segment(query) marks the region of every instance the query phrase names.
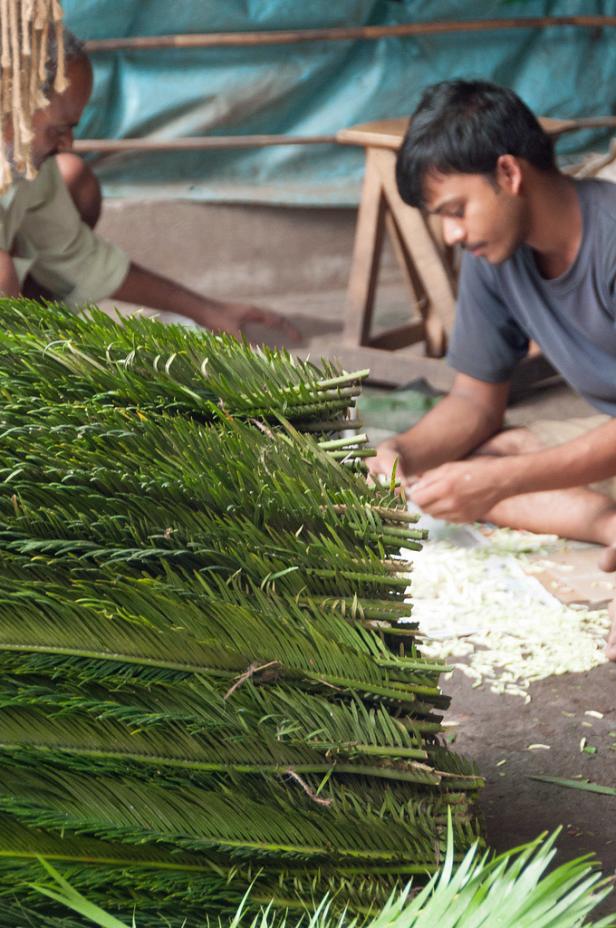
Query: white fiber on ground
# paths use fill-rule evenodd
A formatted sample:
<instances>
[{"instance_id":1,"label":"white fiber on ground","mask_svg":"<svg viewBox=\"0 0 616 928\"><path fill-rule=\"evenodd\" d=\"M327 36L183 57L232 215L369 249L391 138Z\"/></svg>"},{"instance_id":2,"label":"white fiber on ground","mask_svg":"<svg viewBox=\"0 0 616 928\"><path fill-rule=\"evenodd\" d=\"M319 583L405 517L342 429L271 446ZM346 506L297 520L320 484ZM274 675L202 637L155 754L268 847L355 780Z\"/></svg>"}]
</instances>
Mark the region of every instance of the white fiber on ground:
<instances>
[{"instance_id":1,"label":"white fiber on ground","mask_svg":"<svg viewBox=\"0 0 616 928\"><path fill-rule=\"evenodd\" d=\"M475 686L488 686L494 692L518 695L529 701L528 687L530 683L556 674L587 671L606 661L604 646L610 623L605 609L591 611L585 607L564 605L521 568L526 556L556 542L555 537L498 529L486 537L471 526L449 526L423 518L420 524L430 527L431 539L420 553L404 551L403 555L414 562L412 577L413 618L426 636L421 649L428 656L445 659L472 679Z\"/></svg>"}]
</instances>

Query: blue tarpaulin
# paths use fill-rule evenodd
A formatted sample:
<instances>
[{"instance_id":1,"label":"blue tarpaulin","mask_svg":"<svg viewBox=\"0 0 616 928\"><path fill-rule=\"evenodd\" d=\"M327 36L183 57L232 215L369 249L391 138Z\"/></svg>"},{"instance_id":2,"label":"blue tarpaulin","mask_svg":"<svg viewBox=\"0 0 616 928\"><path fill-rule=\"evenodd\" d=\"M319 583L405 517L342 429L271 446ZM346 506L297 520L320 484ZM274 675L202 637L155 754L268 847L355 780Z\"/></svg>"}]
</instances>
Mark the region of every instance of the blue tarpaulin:
<instances>
[{"instance_id":1,"label":"blue tarpaulin","mask_svg":"<svg viewBox=\"0 0 616 928\"><path fill-rule=\"evenodd\" d=\"M445 78L479 76L511 86L537 113L561 118L616 113L616 29L553 26L548 28L456 33L357 41L321 41L278 46L113 51L94 54L95 91L78 130L79 138L139 137L169 139L183 136L287 133L291 135L331 134L343 127L375 119L410 115L424 86ZM82 39L193 33L294 29L449 20L616 13L616 2L561 0L486 0L480 4L466 0L313 0L309 3L283 0L63 0L67 25ZM129 153L93 157L93 163L108 195L144 197L180 197L212 201L315 205L351 205L357 203L363 168L363 151L329 144L322 145L199 152ZM606 135L585 132L563 137L558 150L565 155L584 149L606 147Z\"/></svg>"}]
</instances>

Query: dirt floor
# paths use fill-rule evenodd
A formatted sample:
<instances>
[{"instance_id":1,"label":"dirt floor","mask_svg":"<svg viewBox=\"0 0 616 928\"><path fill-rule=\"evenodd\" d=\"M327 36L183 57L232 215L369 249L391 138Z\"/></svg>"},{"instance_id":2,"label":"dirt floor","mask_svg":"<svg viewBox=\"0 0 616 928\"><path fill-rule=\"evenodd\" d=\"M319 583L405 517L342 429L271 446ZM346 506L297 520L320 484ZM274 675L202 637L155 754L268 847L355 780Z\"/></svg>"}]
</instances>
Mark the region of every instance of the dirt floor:
<instances>
[{"instance_id":1,"label":"dirt floor","mask_svg":"<svg viewBox=\"0 0 616 928\"><path fill-rule=\"evenodd\" d=\"M476 688L459 672L443 688L454 697L448 717L459 722L455 749L474 758L488 782L479 802L490 844L501 851L563 825L558 847L560 860L591 852L596 853L607 875L616 873L616 798L543 784L528 778L534 773L573 778L581 774L595 782L616 788L616 739L608 734L616 730L616 664L603 665L586 674L555 676L531 686L532 702ZM247 298L283 312L297 324L305 338L304 350L316 360L323 355L334 357L341 338L345 295L345 274L350 262L354 216L326 211L310 211L305 229L289 210L279 223L265 211L258 221L248 212L250 226L239 243L234 233L242 212L221 206L209 228L213 234L206 240L195 229L195 207L180 204L175 213L142 212L143 228L125 221L127 214L117 204L104 216L103 233L129 248L134 257L169 274L180 276L168 242L187 242L189 267L182 266L182 277L190 285L222 297ZM560 418L590 414L591 408L562 384L530 395L509 409L510 424L524 424L536 418ZM407 296L390 258L386 254L378 305L378 323L390 324L409 316ZM262 268L262 263L273 248L281 262L280 274ZM598 750L593 755L579 751L583 736ZM603 913L616 911L616 894L603 905ZM387 430L371 429L370 438L375 443L387 434ZM549 744L550 750L528 750L529 744ZM584 715L587 710L603 713L602 720ZM235 271L228 258L229 249L237 255ZM409 366L408 381L414 381L415 373Z\"/></svg>"},{"instance_id":2,"label":"dirt floor","mask_svg":"<svg viewBox=\"0 0 616 928\"><path fill-rule=\"evenodd\" d=\"M594 782L616 787L616 739L608 735L616 729L616 664L606 664L584 674L565 674L530 685L532 700L527 706L518 697L494 694L485 689L473 689L470 681L459 672L443 687L453 698L447 717L458 722L455 750L473 757L487 781L479 805L485 824L488 841L496 850L503 851L563 825L558 842L559 862L592 852L597 856L606 875L616 874L616 798L533 781L531 775L547 775L570 779L582 775ZM605 914L616 912L616 900L612 897L606 900L601 911ZM579 751L583 736L598 752L592 755ZM547 744L551 750L528 750L529 744ZM603 720L584 715L587 710L602 712Z\"/></svg>"}]
</instances>

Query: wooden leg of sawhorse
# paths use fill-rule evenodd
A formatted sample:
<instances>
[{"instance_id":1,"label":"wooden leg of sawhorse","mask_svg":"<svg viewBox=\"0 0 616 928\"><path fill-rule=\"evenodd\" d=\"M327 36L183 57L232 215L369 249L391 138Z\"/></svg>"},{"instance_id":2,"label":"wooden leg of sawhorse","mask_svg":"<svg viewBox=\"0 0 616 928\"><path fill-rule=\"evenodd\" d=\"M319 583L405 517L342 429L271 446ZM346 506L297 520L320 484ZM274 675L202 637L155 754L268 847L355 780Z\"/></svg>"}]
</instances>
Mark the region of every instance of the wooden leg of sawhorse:
<instances>
[{"instance_id":1,"label":"wooden leg of sawhorse","mask_svg":"<svg viewBox=\"0 0 616 928\"><path fill-rule=\"evenodd\" d=\"M406 283L411 303L419 313L420 320L387 333L371 340L372 346L393 349L423 341L426 355L433 358L443 357L446 351L447 340L445 330L440 317L431 311L430 299L396 222L394 214L387 209L386 218L386 226L392 246Z\"/></svg>"},{"instance_id":2,"label":"wooden leg of sawhorse","mask_svg":"<svg viewBox=\"0 0 616 928\"><path fill-rule=\"evenodd\" d=\"M345 344L352 346L363 346L369 344L374 302L385 228L385 202L379 172L375 163L373 150L368 149L366 153L366 167L357 222L347 300L345 324L343 336Z\"/></svg>"},{"instance_id":3,"label":"wooden leg of sawhorse","mask_svg":"<svg viewBox=\"0 0 616 928\"><path fill-rule=\"evenodd\" d=\"M445 353L447 335L453 318L454 304L454 287L442 254L422 214L403 203L398 194L395 182L395 152L383 149L367 149L365 177L358 217L350 278L344 334L345 344L356 347L367 346L391 349L404 347L423 339L426 344L426 355L439 358ZM374 338L370 335L377 281L386 222L401 269L409 287L412 302L416 304L422 317L421 323L411 323Z\"/></svg>"}]
</instances>

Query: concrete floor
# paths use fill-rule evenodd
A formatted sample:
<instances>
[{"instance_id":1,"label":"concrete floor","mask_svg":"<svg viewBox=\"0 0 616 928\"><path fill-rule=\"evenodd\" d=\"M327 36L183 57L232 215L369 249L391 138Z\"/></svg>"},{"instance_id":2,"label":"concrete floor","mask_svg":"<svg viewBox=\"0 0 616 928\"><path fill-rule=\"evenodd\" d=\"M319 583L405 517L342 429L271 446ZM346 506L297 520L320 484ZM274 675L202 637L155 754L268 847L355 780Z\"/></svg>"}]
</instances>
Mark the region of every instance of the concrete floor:
<instances>
[{"instance_id":1,"label":"concrete floor","mask_svg":"<svg viewBox=\"0 0 616 928\"><path fill-rule=\"evenodd\" d=\"M532 702L525 706L520 699L473 688L460 673L444 687L454 697L449 716L460 722L455 749L473 756L489 782L479 801L490 843L500 851L536 837L541 832L565 826L559 842L561 860L591 851L597 854L608 874L616 871L616 798L549 786L527 779L532 772L572 778L580 773L608 786L616 786L616 755L607 732L616 730L616 665L604 665L587 674L555 677L532 686ZM292 210L177 204L133 204L117 202L107 207L101 226L102 233L124 247L137 260L213 296L257 302L285 313L298 325L315 360L321 355L335 355L341 337L346 283L353 241L354 213L346 210ZM589 414L591 407L562 384L533 394L509 408L509 422L522 425L535 418L559 418ZM408 314L408 299L390 252L385 254L378 307L380 322L395 320ZM595 756L580 753L579 740L592 729L581 726L582 721L593 721L592 738L599 750ZM550 743L550 752L528 752L529 743ZM603 712L604 719L595 721L583 716L588 708ZM603 913L616 911L616 897L603 905ZM408 381L415 379L409 367Z\"/></svg>"}]
</instances>

